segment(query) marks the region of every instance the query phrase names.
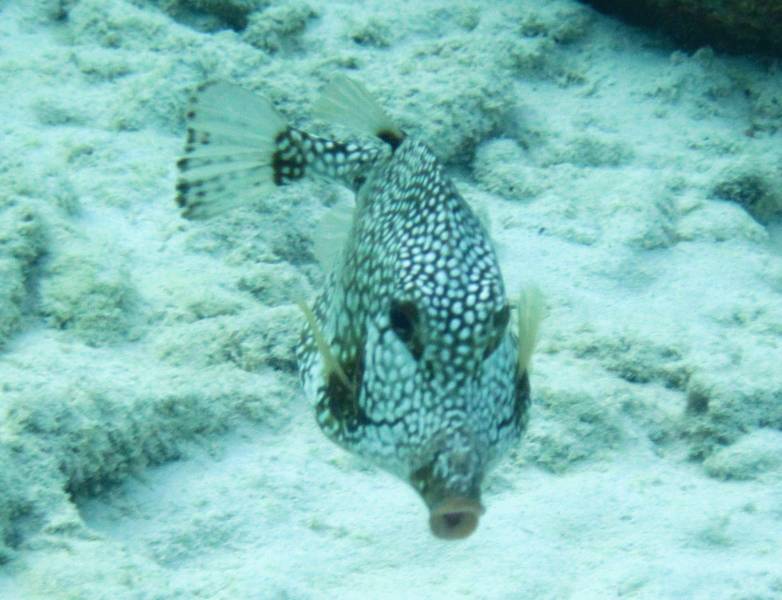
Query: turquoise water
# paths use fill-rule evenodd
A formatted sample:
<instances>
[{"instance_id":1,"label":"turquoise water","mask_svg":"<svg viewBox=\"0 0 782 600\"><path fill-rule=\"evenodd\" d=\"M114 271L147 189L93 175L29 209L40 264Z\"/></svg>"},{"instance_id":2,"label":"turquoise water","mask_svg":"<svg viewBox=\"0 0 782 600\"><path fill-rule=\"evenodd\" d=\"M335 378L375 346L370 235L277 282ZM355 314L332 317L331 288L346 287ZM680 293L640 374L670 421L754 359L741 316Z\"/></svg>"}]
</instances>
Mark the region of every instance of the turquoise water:
<instances>
[{"instance_id":1,"label":"turquoise water","mask_svg":"<svg viewBox=\"0 0 782 600\"><path fill-rule=\"evenodd\" d=\"M782 78L778 58L680 46L671 38L620 23L577 2L168 2L81 0L0 3L0 598L78 598L782 598L782 301L782 143ZM295 302L313 299L325 283L315 244L322 215L352 201L351 193L325 180L309 180L240 202L232 212L204 222L183 220L175 203L176 162L182 151L188 97L205 80L227 80L264 95L293 123L322 131L308 116L319 91L336 72L348 73L371 90L404 130L429 142L493 237L509 296L534 283L545 293L547 310L531 372L533 404L526 436L485 480L481 524L472 537L450 544L431 537L426 508L411 487L330 443L319 431L298 382L293 349L304 321Z\"/></svg>"}]
</instances>

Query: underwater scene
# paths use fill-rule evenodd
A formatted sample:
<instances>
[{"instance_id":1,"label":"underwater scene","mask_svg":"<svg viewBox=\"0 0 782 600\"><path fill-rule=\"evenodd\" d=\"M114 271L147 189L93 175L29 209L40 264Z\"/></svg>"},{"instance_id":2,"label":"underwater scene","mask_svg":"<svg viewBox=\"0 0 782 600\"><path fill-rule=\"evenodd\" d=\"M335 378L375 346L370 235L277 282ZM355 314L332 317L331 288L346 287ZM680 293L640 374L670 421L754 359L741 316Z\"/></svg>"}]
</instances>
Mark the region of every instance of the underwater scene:
<instances>
[{"instance_id":1,"label":"underwater scene","mask_svg":"<svg viewBox=\"0 0 782 600\"><path fill-rule=\"evenodd\" d=\"M782 1L552 0L0 0L0 600L635 599L781 600L782 596Z\"/></svg>"}]
</instances>

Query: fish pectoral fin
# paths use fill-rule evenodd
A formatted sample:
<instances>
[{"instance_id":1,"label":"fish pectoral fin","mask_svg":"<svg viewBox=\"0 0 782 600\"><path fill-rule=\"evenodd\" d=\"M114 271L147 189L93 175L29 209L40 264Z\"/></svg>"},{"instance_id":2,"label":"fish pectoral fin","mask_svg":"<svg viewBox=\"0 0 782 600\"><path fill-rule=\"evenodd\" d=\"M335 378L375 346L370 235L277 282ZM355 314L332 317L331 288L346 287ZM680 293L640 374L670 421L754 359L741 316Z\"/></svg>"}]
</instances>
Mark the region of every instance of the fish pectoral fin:
<instances>
[{"instance_id":1,"label":"fish pectoral fin","mask_svg":"<svg viewBox=\"0 0 782 600\"><path fill-rule=\"evenodd\" d=\"M323 360L324 368L324 377L327 387L330 383L332 374L336 376L343 385L349 390L353 390L355 386L350 381L339 363L332 353L330 346L323 333L318 323L314 313L304 301L298 301L297 304L303 313L312 333L317 348Z\"/></svg>"},{"instance_id":2,"label":"fish pectoral fin","mask_svg":"<svg viewBox=\"0 0 782 600\"><path fill-rule=\"evenodd\" d=\"M339 124L358 134L369 135L379 137L393 146L395 141L400 142L405 137L403 133L363 85L342 74L337 74L326 86L321 96L313 108L313 114L322 120Z\"/></svg>"},{"instance_id":3,"label":"fish pectoral fin","mask_svg":"<svg viewBox=\"0 0 782 600\"><path fill-rule=\"evenodd\" d=\"M323 366L323 383L319 388L320 398L316 407L317 420L324 431L339 443L341 434L353 431L361 424L368 422L367 416L357 400L363 374L363 362L359 356L344 367L334 356L313 312L303 301L299 301L298 305L304 314L310 328L316 346L322 358Z\"/></svg>"},{"instance_id":4,"label":"fish pectoral fin","mask_svg":"<svg viewBox=\"0 0 782 600\"><path fill-rule=\"evenodd\" d=\"M273 158L277 137L287 129L287 123L275 110L268 100L239 86L225 82L212 82L202 86L196 91L186 112L187 132L183 156L177 162L178 172L176 200L184 217L196 219L209 218L223 213L243 202L253 193L267 193L274 185Z\"/></svg>"},{"instance_id":5,"label":"fish pectoral fin","mask_svg":"<svg viewBox=\"0 0 782 600\"><path fill-rule=\"evenodd\" d=\"M545 301L542 292L534 285L521 290L517 303L518 369L519 377L526 373L538 338L539 326L545 315Z\"/></svg>"}]
</instances>

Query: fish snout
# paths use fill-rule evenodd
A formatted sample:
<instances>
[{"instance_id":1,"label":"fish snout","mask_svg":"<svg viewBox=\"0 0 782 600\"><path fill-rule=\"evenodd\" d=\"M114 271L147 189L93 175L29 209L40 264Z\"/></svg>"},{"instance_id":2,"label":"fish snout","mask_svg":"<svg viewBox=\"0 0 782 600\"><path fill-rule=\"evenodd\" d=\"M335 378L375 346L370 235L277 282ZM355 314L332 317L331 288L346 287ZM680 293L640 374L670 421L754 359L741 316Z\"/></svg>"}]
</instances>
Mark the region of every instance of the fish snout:
<instances>
[{"instance_id":1,"label":"fish snout","mask_svg":"<svg viewBox=\"0 0 782 600\"><path fill-rule=\"evenodd\" d=\"M478 500L466 497L451 497L444 499L431 508L429 523L432 534L441 539L464 539L473 533L477 527L479 519L485 510Z\"/></svg>"},{"instance_id":2,"label":"fish snout","mask_svg":"<svg viewBox=\"0 0 782 600\"><path fill-rule=\"evenodd\" d=\"M464 426L447 430L432 440L423 459L410 475L410 482L419 493L430 512L429 524L432 534L440 539L453 540L466 538L474 532L484 511L481 501L481 486L486 466L486 448L475 441L471 431Z\"/></svg>"}]
</instances>

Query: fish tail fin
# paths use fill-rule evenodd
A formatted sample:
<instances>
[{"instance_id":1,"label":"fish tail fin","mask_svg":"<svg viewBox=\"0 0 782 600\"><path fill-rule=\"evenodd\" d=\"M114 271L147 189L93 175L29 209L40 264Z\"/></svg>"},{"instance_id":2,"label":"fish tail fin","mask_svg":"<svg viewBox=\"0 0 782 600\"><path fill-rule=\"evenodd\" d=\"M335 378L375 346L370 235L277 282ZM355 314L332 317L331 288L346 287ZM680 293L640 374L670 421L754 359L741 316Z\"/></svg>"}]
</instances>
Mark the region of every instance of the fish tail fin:
<instances>
[{"instance_id":1,"label":"fish tail fin","mask_svg":"<svg viewBox=\"0 0 782 600\"><path fill-rule=\"evenodd\" d=\"M361 84L342 74L338 74L327 84L320 98L313 108L313 113L320 119L342 125L359 134L376 136L390 145L394 148L399 145L404 138L404 134L372 96Z\"/></svg>"},{"instance_id":2,"label":"fish tail fin","mask_svg":"<svg viewBox=\"0 0 782 600\"><path fill-rule=\"evenodd\" d=\"M518 300L517 330L518 340L518 372L520 376L528 370L531 357L538 339L539 326L545 315L545 301L541 290L533 285L522 290Z\"/></svg>"},{"instance_id":3,"label":"fish tail fin","mask_svg":"<svg viewBox=\"0 0 782 600\"><path fill-rule=\"evenodd\" d=\"M214 217L247 200L249 195L267 192L280 178L275 172L275 157L282 134L290 129L285 121L275 110L269 101L237 85L224 82L213 82L201 86L196 92L187 113L187 135L183 155L177 162L178 172L176 201L185 217L196 219Z\"/></svg>"}]
</instances>

